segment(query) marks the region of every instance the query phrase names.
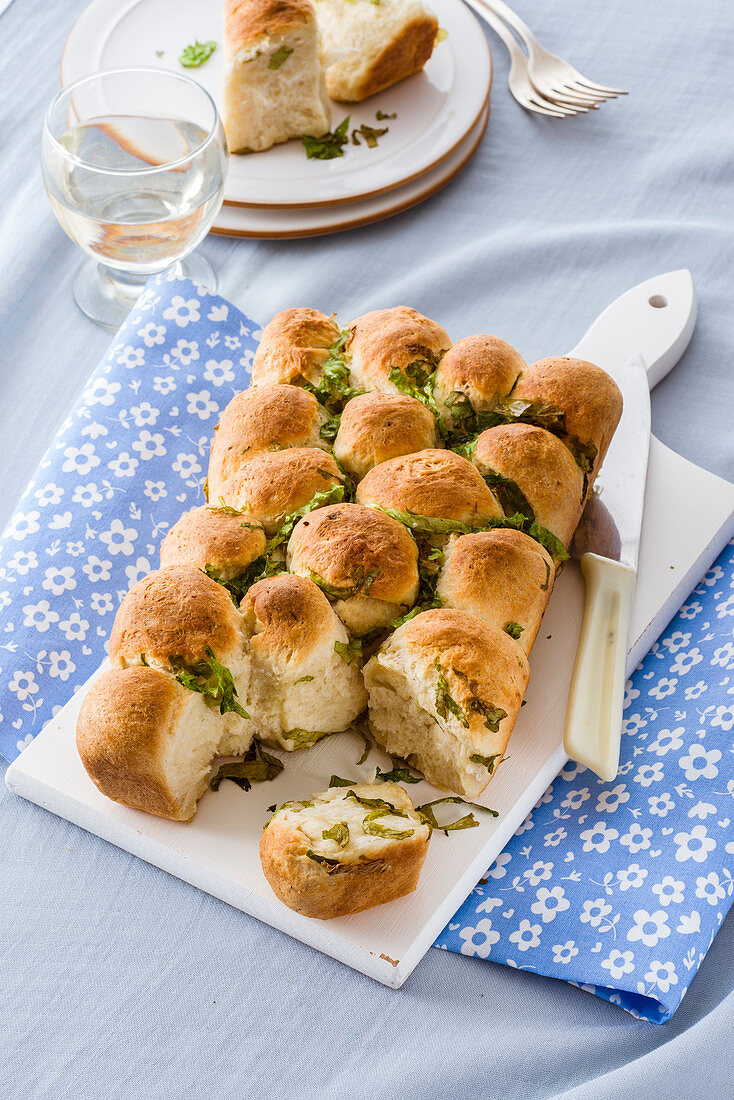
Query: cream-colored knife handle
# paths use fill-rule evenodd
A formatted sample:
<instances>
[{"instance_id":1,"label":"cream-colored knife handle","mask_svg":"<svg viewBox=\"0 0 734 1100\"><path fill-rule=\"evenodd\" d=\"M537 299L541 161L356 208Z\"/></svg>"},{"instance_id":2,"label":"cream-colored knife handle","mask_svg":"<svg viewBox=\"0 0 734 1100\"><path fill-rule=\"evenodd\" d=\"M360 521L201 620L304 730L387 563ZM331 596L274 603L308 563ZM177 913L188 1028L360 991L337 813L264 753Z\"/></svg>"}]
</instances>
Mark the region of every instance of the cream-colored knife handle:
<instances>
[{"instance_id":1,"label":"cream-colored knife handle","mask_svg":"<svg viewBox=\"0 0 734 1100\"><path fill-rule=\"evenodd\" d=\"M579 644L570 687L563 747L569 757L591 769L605 782L615 777L618 766L631 606L637 575L632 568L591 553L585 553L579 562L586 581L586 603Z\"/></svg>"}]
</instances>

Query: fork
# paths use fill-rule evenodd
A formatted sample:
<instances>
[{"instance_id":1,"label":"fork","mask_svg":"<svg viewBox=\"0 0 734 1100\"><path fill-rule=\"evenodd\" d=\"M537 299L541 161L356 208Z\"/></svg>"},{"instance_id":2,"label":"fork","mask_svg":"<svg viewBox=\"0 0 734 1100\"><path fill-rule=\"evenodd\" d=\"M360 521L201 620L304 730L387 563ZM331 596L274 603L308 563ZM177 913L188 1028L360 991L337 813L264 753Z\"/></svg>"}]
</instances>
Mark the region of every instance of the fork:
<instances>
[{"instance_id":1,"label":"fork","mask_svg":"<svg viewBox=\"0 0 734 1100\"><path fill-rule=\"evenodd\" d=\"M514 97L525 109L551 117L564 117L594 109L605 100L628 93L620 89L611 88L591 82L568 63L544 48L521 18L501 0L465 0L500 37L510 53L511 63L508 84ZM524 54L502 19L520 36L528 50L528 57Z\"/></svg>"}]
</instances>

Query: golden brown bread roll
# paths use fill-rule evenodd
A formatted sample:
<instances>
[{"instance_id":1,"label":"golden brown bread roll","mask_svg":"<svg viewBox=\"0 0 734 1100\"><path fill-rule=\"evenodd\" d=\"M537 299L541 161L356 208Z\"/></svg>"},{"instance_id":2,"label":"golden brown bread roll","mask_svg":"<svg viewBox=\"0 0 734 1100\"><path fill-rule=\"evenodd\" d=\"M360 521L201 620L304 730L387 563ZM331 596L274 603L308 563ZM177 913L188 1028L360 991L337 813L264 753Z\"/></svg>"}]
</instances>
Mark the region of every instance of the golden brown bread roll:
<instances>
[{"instance_id":1,"label":"golden brown bread roll","mask_svg":"<svg viewBox=\"0 0 734 1100\"><path fill-rule=\"evenodd\" d=\"M351 633L360 637L378 628L387 626L392 619L411 608L418 594L417 547L412 537L402 525L381 512L354 504L340 504L319 510L301 519L294 529L288 545L287 557L289 571L313 579L334 604L334 608Z\"/></svg>"},{"instance_id":2,"label":"golden brown bread roll","mask_svg":"<svg viewBox=\"0 0 734 1100\"><path fill-rule=\"evenodd\" d=\"M443 328L411 307L400 306L389 309L372 311L357 318L350 327L350 336L346 349L349 358L352 386L362 391L401 392L405 384L422 386L434 372L444 352L451 348L451 341Z\"/></svg>"},{"instance_id":3,"label":"golden brown bread roll","mask_svg":"<svg viewBox=\"0 0 734 1100\"><path fill-rule=\"evenodd\" d=\"M340 337L340 331L334 319L312 308L300 307L283 310L274 316L264 330L252 363L252 382L254 386L282 383L300 385L307 383L317 385L320 380L324 364L332 347Z\"/></svg>"},{"instance_id":4,"label":"golden brown bread roll","mask_svg":"<svg viewBox=\"0 0 734 1100\"><path fill-rule=\"evenodd\" d=\"M264 452L254 457L221 486L220 496L226 504L241 511L245 518L262 525L268 536L273 536L287 517L322 495L325 501L343 498L344 476L331 455L317 448L288 448L280 451Z\"/></svg>"},{"instance_id":5,"label":"golden brown bread roll","mask_svg":"<svg viewBox=\"0 0 734 1100\"><path fill-rule=\"evenodd\" d=\"M461 434L469 434L477 430L477 414L494 410L498 403L506 399L526 365L521 355L508 343L492 335L475 335L460 340L444 355L434 377L434 400L450 432Z\"/></svg>"},{"instance_id":6,"label":"golden brown bread roll","mask_svg":"<svg viewBox=\"0 0 734 1100\"><path fill-rule=\"evenodd\" d=\"M77 724L76 743L84 767L97 788L110 799L136 809L178 821L189 821L194 815L198 800L207 788L211 762L218 749L222 731L221 718L205 704L201 695L186 689L171 676L155 668L131 667L107 670L96 680L83 700Z\"/></svg>"},{"instance_id":7,"label":"golden brown bread roll","mask_svg":"<svg viewBox=\"0 0 734 1100\"><path fill-rule=\"evenodd\" d=\"M277 810L266 826L260 842L260 854L263 871L276 896L289 907L308 916L325 919L352 914L401 897L415 890L428 847L431 831L414 810L412 801L404 788L390 782L375 784L361 783L349 788L333 787L312 796L306 801L286 803ZM374 809L375 799L385 804L379 811Z\"/></svg>"},{"instance_id":8,"label":"golden brown bread roll","mask_svg":"<svg viewBox=\"0 0 734 1100\"><path fill-rule=\"evenodd\" d=\"M360 655L326 597L313 582L301 576L283 574L253 584L242 603L241 609L252 630L251 642L252 666L247 706L257 736L275 747L290 750L309 747L326 734L347 729L366 707L366 694L362 680Z\"/></svg>"},{"instance_id":9,"label":"golden brown bread roll","mask_svg":"<svg viewBox=\"0 0 734 1100\"><path fill-rule=\"evenodd\" d=\"M581 514L584 497L584 477L572 454L558 438L541 428L525 424L512 424L488 429L479 435L473 457L473 463L501 502L507 515L520 511L527 515L529 505L535 520L568 547Z\"/></svg>"},{"instance_id":10,"label":"golden brown bread roll","mask_svg":"<svg viewBox=\"0 0 734 1100\"><path fill-rule=\"evenodd\" d=\"M613 379L601 368L589 362L566 357L555 357L535 362L525 369L510 396L512 402L529 403L530 407L523 415L527 421L539 417L537 422L558 434L576 456L591 485L602 463L622 413L622 395Z\"/></svg>"},{"instance_id":11,"label":"golden brown bread roll","mask_svg":"<svg viewBox=\"0 0 734 1100\"><path fill-rule=\"evenodd\" d=\"M416 399L402 394L372 392L355 397L347 403L342 414L334 445L334 454L341 466L357 481L363 477L375 466L394 457L436 447L438 442L435 420L431 412Z\"/></svg>"},{"instance_id":12,"label":"golden brown bread roll","mask_svg":"<svg viewBox=\"0 0 734 1100\"><path fill-rule=\"evenodd\" d=\"M528 682L529 668L523 648L501 628L461 610L437 609L422 612L399 627L365 666L364 677L369 696L370 729L381 747L413 764L431 783L473 798L484 789L503 757Z\"/></svg>"},{"instance_id":13,"label":"golden brown bread roll","mask_svg":"<svg viewBox=\"0 0 734 1100\"><path fill-rule=\"evenodd\" d=\"M506 527L451 538L446 548L437 590L442 606L470 612L506 631L529 653L535 640L554 582L555 564L548 552L536 541L520 531Z\"/></svg>"},{"instance_id":14,"label":"golden brown bread roll","mask_svg":"<svg viewBox=\"0 0 734 1100\"><path fill-rule=\"evenodd\" d=\"M252 563L264 554L266 543L264 529L230 509L205 505L183 514L166 535L160 547L160 568L178 565L186 565L205 571L209 567L223 580L229 580L245 572Z\"/></svg>"},{"instance_id":15,"label":"golden brown bread roll","mask_svg":"<svg viewBox=\"0 0 734 1100\"><path fill-rule=\"evenodd\" d=\"M295 447L329 449L329 444L320 436L320 430L328 418L328 413L319 405L314 396L297 386L278 384L254 386L236 395L225 409L216 428L211 450L208 474L208 493L210 502L217 504L223 484L258 453Z\"/></svg>"},{"instance_id":16,"label":"golden brown bread roll","mask_svg":"<svg viewBox=\"0 0 734 1100\"><path fill-rule=\"evenodd\" d=\"M371 470L360 483L356 495L357 502L369 507L382 509L415 529L441 534L450 532L457 525L480 527L504 516L501 507L474 466L463 457L447 450L425 450L385 462ZM437 522L423 524L421 517L427 517Z\"/></svg>"},{"instance_id":17,"label":"golden brown bread roll","mask_svg":"<svg viewBox=\"0 0 734 1100\"><path fill-rule=\"evenodd\" d=\"M435 15L418 0L380 0L379 4L360 0L347 4L340 0L318 0L317 15L325 49L327 90L332 99L344 101L360 101L419 71L430 58L438 31L438 22Z\"/></svg>"}]
</instances>

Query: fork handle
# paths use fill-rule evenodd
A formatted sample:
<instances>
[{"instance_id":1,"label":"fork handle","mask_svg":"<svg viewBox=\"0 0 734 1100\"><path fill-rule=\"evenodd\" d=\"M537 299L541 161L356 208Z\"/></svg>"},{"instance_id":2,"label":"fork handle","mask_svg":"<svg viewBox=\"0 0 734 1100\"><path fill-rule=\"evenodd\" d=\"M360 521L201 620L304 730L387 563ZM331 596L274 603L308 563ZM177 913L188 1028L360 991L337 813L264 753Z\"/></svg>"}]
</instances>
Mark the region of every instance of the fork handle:
<instances>
[{"instance_id":1,"label":"fork handle","mask_svg":"<svg viewBox=\"0 0 734 1100\"><path fill-rule=\"evenodd\" d=\"M495 17L501 19L513 29L524 42L526 46L538 42L529 27L503 0L483 0L484 4L493 13Z\"/></svg>"},{"instance_id":2,"label":"fork handle","mask_svg":"<svg viewBox=\"0 0 734 1100\"><path fill-rule=\"evenodd\" d=\"M586 604L580 639L570 687L563 747L570 758L590 768L604 781L610 781L616 776L619 758L631 605L636 581L635 570L618 562L587 552L579 562L586 581Z\"/></svg>"},{"instance_id":3,"label":"fork handle","mask_svg":"<svg viewBox=\"0 0 734 1100\"><path fill-rule=\"evenodd\" d=\"M524 56L516 40L506 25L493 9L489 0L463 0L467 5L479 14L482 19L487 23L503 42L513 60L518 55Z\"/></svg>"}]
</instances>

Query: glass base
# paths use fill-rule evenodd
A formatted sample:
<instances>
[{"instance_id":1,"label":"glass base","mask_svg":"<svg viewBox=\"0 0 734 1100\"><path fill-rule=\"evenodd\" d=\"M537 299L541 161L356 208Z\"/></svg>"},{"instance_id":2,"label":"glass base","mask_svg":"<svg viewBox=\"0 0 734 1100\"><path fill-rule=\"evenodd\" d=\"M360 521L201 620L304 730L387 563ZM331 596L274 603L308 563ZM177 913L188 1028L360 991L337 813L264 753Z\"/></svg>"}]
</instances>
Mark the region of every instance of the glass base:
<instances>
[{"instance_id":1,"label":"glass base","mask_svg":"<svg viewBox=\"0 0 734 1100\"><path fill-rule=\"evenodd\" d=\"M135 304L151 275L137 276L112 270L89 258L78 270L73 281L73 294L75 302L84 314L100 327L112 332L117 331ZM211 292L216 292L218 285L216 274L208 261L200 253L196 252L171 266L168 271L176 270L178 276L194 280Z\"/></svg>"}]
</instances>

